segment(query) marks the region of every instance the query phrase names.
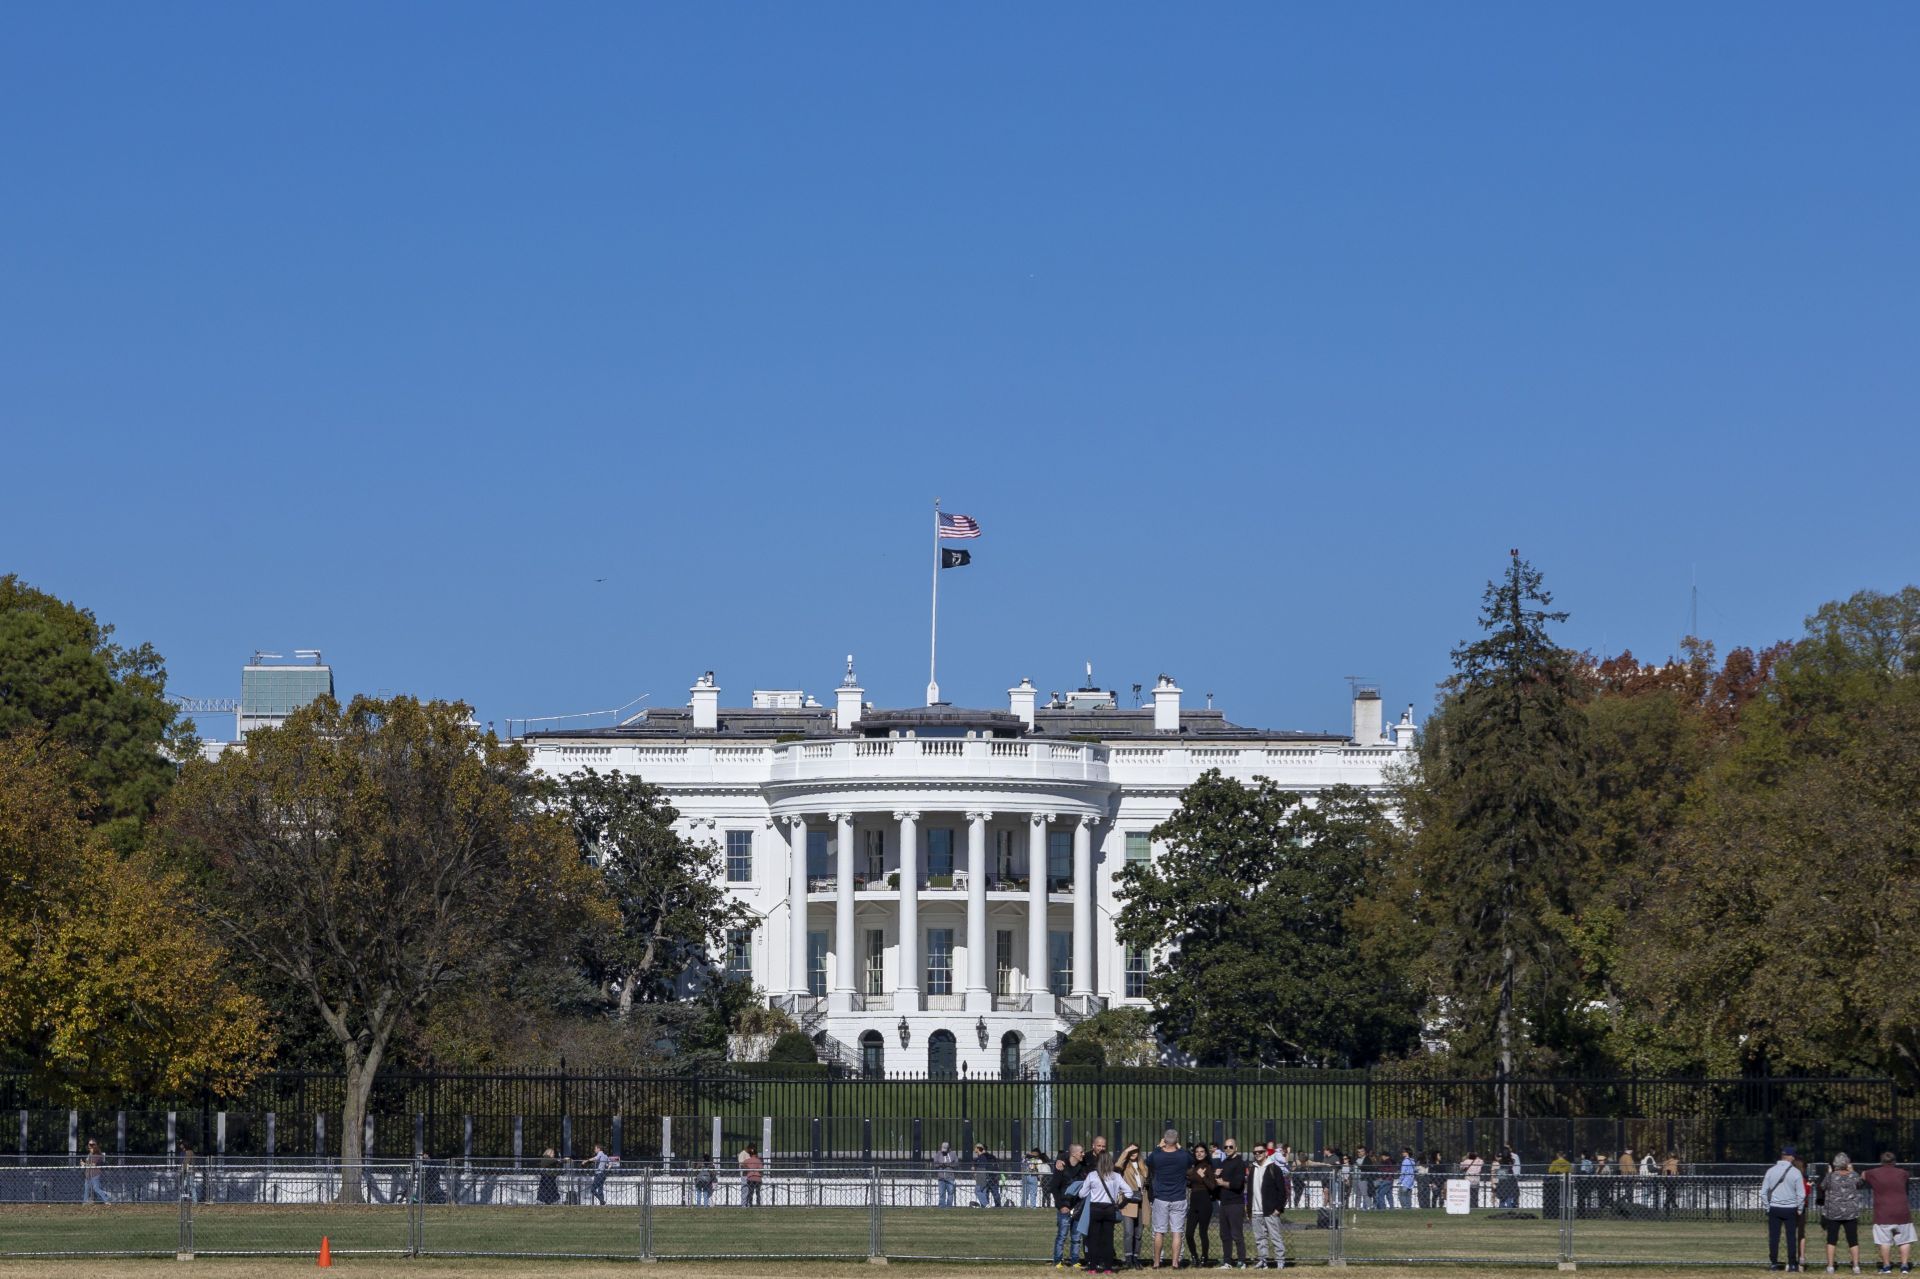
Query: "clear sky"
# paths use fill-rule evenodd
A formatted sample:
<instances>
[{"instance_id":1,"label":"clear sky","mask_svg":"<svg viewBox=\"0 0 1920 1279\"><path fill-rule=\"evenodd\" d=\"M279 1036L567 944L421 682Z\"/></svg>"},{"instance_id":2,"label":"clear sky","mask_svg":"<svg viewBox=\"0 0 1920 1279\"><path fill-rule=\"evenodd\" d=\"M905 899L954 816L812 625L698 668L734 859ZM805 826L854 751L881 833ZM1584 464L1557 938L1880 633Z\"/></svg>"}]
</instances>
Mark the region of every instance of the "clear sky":
<instances>
[{"instance_id":1,"label":"clear sky","mask_svg":"<svg viewBox=\"0 0 1920 1279\"><path fill-rule=\"evenodd\" d=\"M1822 600L1919 580L1920 5L1898 4L578 4L463 4L6 4L0 32L0 565L159 646L182 693L232 696L249 651L322 647L344 688L466 698L486 720L685 699L693 677L714 668L731 705L757 686L829 693L850 650L872 700L915 705L926 682L931 500L982 522L973 565L943 575L941 685L952 702L1001 706L1009 684L1130 686L1166 671L1243 723L1308 729L1344 724L1347 674L1423 711L1511 545L1543 568L1579 645L1665 656L1684 631L1696 572L1701 631L1723 645L1788 637Z\"/></svg>"}]
</instances>

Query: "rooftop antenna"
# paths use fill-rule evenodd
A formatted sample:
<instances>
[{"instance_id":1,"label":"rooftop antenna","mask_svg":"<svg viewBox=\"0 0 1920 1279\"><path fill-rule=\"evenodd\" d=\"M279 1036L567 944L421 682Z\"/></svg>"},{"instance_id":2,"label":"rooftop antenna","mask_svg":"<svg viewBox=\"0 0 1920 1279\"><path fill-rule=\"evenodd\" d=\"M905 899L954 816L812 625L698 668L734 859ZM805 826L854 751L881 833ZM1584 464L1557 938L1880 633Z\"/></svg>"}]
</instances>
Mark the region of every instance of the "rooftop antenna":
<instances>
[{"instance_id":1,"label":"rooftop antenna","mask_svg":"<svg viewBox=\"0 0 1920 1279\"><path fill-rule=\"evenodd\" d=\"M1143 685L1140 683L1136 682L1131 685L1134 707L1138 709Z\"/></svg>"},{"instance_id":2,"label":"rooftop antenna","mask_svg":"<svg viewBox=\"0 0 1920 1279\"><path fill-rule=\"evenodd\" d=\"M276 660L281 659L283 655L279 653L256 650L250 664L257 665L268 659L272 659Z\"/></svg>"},{"instance_id":3,"label":"rooftop antenna","mask_svg":"<svg viewBox=\"0 0 1920 1279\"><path fill-rule=\"evenodd\" d=\"M315 666L322 665L322 655L319 649L297 649L293 651L296 658L311 658Z\"/></svg>"},{"instance_id":4,"label":"rooftop antenna","mask_svg":"<svg viewBox=\"0 0 1920 1279\"><path fill-rule=\"evenodd\" d=\"M1083 687L1090 690L1094 688L1092 664L1090 660L1085 661L1086 682Z\"/></svg>"},{"instance_id":5,"label":"rooftop antenna","mask_svg":"<svg viewBox=\"0 0 1920 1279\"><path fill-rule=\"evenodd\" d=\"M1213 709L1214 696L1214 692L1210 690L1206 694L1206 708L1209 710Z\"/></svg>"}]
</instances>

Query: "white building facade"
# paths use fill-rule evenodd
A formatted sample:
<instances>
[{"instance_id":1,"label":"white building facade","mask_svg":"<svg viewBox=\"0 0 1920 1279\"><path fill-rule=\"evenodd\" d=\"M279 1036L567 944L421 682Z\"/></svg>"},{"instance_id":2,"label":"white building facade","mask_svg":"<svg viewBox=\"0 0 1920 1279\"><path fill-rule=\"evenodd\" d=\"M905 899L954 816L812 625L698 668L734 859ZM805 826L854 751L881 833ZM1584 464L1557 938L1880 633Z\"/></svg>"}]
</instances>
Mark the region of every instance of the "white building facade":
<instances>
[{"instance_id":1,"label":"white building facade","mask_svg":"<svg viewBox=\"0 0 1920 1279\"><path fill-rule=\"evenodd\" d=\"M1413 744L1411 709L1387 732L1377 690L1357 689L1351 735L1253 730L1229 723L1220 711L1182 708L1182 691L1162 675L1148 708L1121 709L1111 693L1087 688L1041 704L1030 681L1010 690L1005 712L936 707L887 712L865 704L850 663L832 708L794 694L755 694L750 708L723 708L711 673L695 684L688 708L653 711L615 728L533 734L522 740L536 769L557 776L583 770L636 774L667 792L685 834L723 850L727 888L754 913L755 923L729 937L726 963L795 1017L828 1058L865 1071L991 1074L1035 1069L1072 1024L1108 1006L1141 1003L1150 957L1128 953L1115 937L1117 874L1128 861L1157 855L1149 832L1176 810L1180 791L1210 768L1247 783L1262 778L1307 794L1341 783L1381 791L1388 765Z\"/></svg>"}]
</instances>

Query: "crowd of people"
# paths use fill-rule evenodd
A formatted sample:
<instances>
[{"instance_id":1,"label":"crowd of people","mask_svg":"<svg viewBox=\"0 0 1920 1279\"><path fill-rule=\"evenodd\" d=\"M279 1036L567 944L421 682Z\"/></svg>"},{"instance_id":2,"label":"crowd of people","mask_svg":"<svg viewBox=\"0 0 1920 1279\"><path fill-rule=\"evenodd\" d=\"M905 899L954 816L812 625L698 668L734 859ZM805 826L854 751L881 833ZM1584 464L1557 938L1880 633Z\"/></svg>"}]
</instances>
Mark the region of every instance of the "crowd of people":
<instances>
[{"instance_id":1,"label":"crowd of people","mask_svg":"<svg viewBox=\"0 0 1920 1279\"><path fill-rule=\"evenodd\" d=\"M1046 1168L1041 1195L1056 1210L1052 1262L1058 1269L1081 1268L1095 1274L1112 1274L1121 1268L1284 1268L1287 1250L1281 1221L1293 1196L1288 1150L1271 1143L1243 1151L1236 1139L1228 1138L1217 1148L1202 1140L1183 1146L1177 1131L1169 1128L1150 1151L1129 1143L1116 1156L1101 1135L1089 1147L1073 1144L1050 1161L1040 1151L1029 1152L1028 1166L1037 1182ZM1251 1261L1246 1237L1250 1227L1254 1238ZM1217 1233L1220 1257L1215 1262L1213 1240Z\"/></svg>"}]
</instances>

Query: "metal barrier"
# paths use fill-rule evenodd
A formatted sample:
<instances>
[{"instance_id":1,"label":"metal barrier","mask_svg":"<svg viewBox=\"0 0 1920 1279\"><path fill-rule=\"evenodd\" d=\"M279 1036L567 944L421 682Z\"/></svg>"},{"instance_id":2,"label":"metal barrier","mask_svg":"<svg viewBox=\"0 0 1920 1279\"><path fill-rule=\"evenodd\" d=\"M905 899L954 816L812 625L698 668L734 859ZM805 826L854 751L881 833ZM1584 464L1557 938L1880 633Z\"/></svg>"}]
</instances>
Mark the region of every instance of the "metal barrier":
<instances>
[{"instance_id":1,"label":"metal barrier","mask_svg":"<svg viewBox=\"0 0 1920 1279\"><path fill-rule=\"evenodd\" d=\"M336 1168L243 1166L0 1167L0 1257L314 1255L324 1237L335 1254L602 1259L788 1258L1038 1262L1085 1258L1100 1238L1090 1210L1064 1213L1043 1201L1020 1168L944 1171L865 1164L715 1171L708 1165L603 1169L555 1160L496 1164L375 1163L362 1170L353 1204ZM1288 1210L1261 1219L1210 1203L1194 1204L1177 1246L1206 1265L1284 1255L1288 1265L1470 1263L1517 1266L1766 1264L1767 1218L1759 1177L1509 1174L1400 1176L1393 1172L1310 1167L1288 1173ZM1152 1260L1151 1204L1108 1226L1117 1263ZM1169 1261L1175 1240L1162 1237Z\"/></svg>"}]
</instances>

